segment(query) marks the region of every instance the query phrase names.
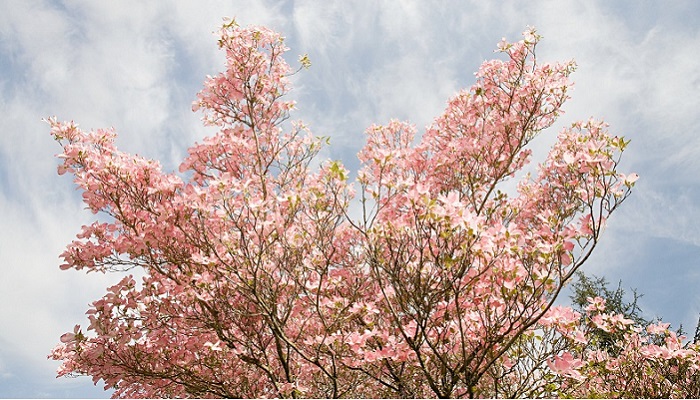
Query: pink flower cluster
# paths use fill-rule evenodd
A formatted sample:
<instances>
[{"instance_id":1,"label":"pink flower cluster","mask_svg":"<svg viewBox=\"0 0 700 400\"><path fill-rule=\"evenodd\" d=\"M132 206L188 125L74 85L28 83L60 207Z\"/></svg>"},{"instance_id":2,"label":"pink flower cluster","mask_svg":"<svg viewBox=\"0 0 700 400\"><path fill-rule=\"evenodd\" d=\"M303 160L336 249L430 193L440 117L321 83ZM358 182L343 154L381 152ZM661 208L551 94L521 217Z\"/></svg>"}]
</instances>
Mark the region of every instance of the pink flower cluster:
<instances>
[{"instance_id":1,"label":"pink flower cluster","mask_svg":"<svg viewBox=\"0 0 700 400\"><path fill-rule=\"evenodd\" d=\"M50 357L63 362L58 375L87 374L124 397L475 397L609 393L604 385L639 359L662 363L672 360L694 360L695 353L683 348L672 334L650 326L649 337L668 336L663 343L646 343L623 316L606 314L603 300L593 298L585 316L553 303L563 287L594 250L608 216L628 197L637 175L622 175L616 169L627 141L609 135L605 123L589 119L564 129L536 175L520 177L516 193L506 194L503 183L516 177L532 155L527 145L560 115L569 92L574 63L551 64L536 62L535 49L540 37L529 28L520 42L498 44L505 59L484 62L473 87L456 94L415 145L416 128L397 120L367 128L367 142L358 155L363 165L354 184L340 161L317 162L323 141L313 137L303 123L288 120L295 104L289 99L291 67L282 59L286 49L282 36L264 27L240 27L232 21L221 27L219 44L226 56L225 71L207 80L193 107L219 132L192 147L177 173L164 173L157 162L120 152L114 145L114 130L82 131L76 124L49 119L52 136L64 146L58 173L72 173L88 207L103 220L84 227L62 255L63 267L103 272L141 268L143 279L126 276L88 309L89 326L64 335ZM631 344L616 356L594 349L592 328L627 333ZM361 217L350 217L350 202L358 201Z\"/></svg>"}]
</instances>

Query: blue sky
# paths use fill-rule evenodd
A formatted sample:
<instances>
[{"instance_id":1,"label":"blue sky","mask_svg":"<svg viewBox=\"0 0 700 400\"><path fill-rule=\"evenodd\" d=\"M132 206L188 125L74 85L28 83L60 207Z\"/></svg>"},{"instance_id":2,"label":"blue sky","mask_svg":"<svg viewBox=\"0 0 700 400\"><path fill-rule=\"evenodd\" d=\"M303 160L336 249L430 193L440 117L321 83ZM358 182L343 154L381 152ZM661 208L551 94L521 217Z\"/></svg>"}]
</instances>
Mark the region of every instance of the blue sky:
<instances>
[{"instance_id":1,"label":"blue sky","mask_svg":"<svg viewBox=\"0 0 700 400\"><path fill-rule=\"evenodd\" d=\"M473 83L473 74L483 60L495 57L493 51L502 36L515 41L527 25L535 25L544 38L538 49L539 58L550 61L576 59L579 67L573 78L577 84L562 119L533 144L535 157L543 157L559 129L572 121L593 116L607 120L611 131L632 140L621 169L641 174L632 196L612 218L598 250L584 269L645 293L640 304L648 318L659 316L692 332L700 312L700 201L700 24L700 2L604 1L528 1L500 2L468 1L342 1L178 2L0 1L0 348L0 397L109 397L88 379L54 379L58 363L45 358L62 333L85 321L84 311L118 276L58 270L60 252L93 216L84 209L69 177L55 175L59 148L40 119L52 115L77 122L84 128L116 127L120 149L161 160L166 169L175 169L190 144L207 134L190 105L205 76L219 71L223 62L212 33L226 16L234 16L242 24L263 24L286 35L290 62L306 52L314 65L295 77L296 119L303 119L317 135L330 136L332 145L324 156L343 160L351 171L357 168L356 154L362 144L365 127L394 118L411 120L420 130L442 111L449 96Z\"/></svg>"}]
</instances>

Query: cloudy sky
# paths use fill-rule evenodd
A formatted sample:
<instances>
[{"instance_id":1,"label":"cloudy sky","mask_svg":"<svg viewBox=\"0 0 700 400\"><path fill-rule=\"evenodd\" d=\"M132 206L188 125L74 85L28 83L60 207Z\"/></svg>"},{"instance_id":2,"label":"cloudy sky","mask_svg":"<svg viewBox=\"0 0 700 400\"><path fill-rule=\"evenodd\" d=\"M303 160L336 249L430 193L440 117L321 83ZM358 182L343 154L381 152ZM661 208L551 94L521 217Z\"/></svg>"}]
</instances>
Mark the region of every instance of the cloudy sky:
<instances>
[{"instance_id":1,"label":"cloudy sky","mask_svg":"<svg viewBox=\"0 0 700 400\"><path fill-rule=\"evenodd\" d=\"M677 326L682 323L691 334L700 313L700 131L700 1L498 1L394 1L162 2L0 1L0 397L109 397L89 379L54 379L58 363L45 358L62 333L85 321L84 311L118 276L58 270L60 252L93 216L85 210L69 176L57 176L55 155L59 150L42 118L52 116L77 122L84 128L116 127L120 149L160 160L166 169L176 169L188 146L206 135L190 105L205 76L219 71L223 64L212 33L226 16L235 16L241 25L262 24L282 32L287 38L290 62L308 52L313 67L294 77L299 112L293 117L304 120L316 134L330 136L332 146L325 156L341 160L353 171L366 126L394 118L410 120L421 129L442 111L449 96L473 83L473 74L483 60L495 57L493 51L502 37L517 41L527 25L535 26L544 38L537 50L540 58L549 61L577 59L576 86L563 118L535 144L535 154L541 157L562 125L593 116L607 120L613 133L632 139L621 170L638 172L641 177L632 196L611 220L600 247L584 269L645 293L640 305L648 318L659 316Z\"/></svg>"}]
</instances>

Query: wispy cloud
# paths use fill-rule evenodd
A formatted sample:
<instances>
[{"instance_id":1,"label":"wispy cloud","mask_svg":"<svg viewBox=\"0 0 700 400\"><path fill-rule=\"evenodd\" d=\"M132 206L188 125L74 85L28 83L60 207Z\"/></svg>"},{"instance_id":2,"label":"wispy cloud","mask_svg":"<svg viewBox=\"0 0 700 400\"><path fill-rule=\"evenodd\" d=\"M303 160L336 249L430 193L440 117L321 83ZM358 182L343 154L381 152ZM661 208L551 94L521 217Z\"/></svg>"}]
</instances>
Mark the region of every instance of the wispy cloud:
<instances>
[{"instance_id":1,"label":"wispy cloud","mask_svg":"<svg viewBox=\"0 0 700 400\"><path fill-rule=\"evenodd\" d=\"M92 216L81 205L68 177L56 177L53 155L59 151L40 118L52 115L78 121L84 128L117 127L121 149L161 160L166 169L176 168L188 145L207 134L189 107L206 74L216 74L223 62L212 34L224 16L235 16L241 24L265 24L286 34L292 64L300 53L308 53L314 65L293 78L298 86L292 94L299 102L299 112L293 117L304 119L317 134L333 137L327 157L340 158L352 169L357 167L355 154L362 144L365 127L394 118L411 120L420 130L442 111L449 96L473 83L473 73L483 60L494 57L493 49L502 36L515 41L526 25L535 25L545 37L538 51L543 61L577 59L576 89L558 128L572 120L597 116L611 122L611 131L633 139L623 166L642 175L636 193L613 219L589 270L628 280L643 292L652 312L693 324L700 302L692 293L700 282L691 257L698 245L699 163L700 62L694 54L700 46L700 29L694 19L700 8L694 1L640 5L636 2L518 1L499 4L488 2L316 2L301 0L256 2L71 2L33 1L0 3L0 207L4 212L0 222L0 317L11 322L0 330L0 395L40 396L4 383L29 379L49 396L68 396L76 391L65 380L53 381L55 364L44 359L62 332L81 320L87 303L99 297L112 277L58 271L58 254ZM678 311L662 299L673 284L675 293L687 292L685 309ZM658 256L670 251L668 259L678 265L672 278L658 273ZM544 156L556 129L536 143L536 156Z\"/></svg>"}]
</instances>

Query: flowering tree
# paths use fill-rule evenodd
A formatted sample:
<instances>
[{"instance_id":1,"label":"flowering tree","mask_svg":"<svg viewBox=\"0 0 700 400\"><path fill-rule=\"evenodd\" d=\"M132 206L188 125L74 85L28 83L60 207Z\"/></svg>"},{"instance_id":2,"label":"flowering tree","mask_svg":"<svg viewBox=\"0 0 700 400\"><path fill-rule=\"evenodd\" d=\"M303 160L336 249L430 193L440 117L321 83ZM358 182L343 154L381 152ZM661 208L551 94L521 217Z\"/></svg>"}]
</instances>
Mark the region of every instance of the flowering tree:
<instances>
[{"instance_id":1,"label":"flowering tree","mask_svg":"<svg viewBox=\"0 0 700 400\"><path fill-rule=\"evenodd\" d=\"M124 277L88 309L89 326L63 335L50 357L63 362L58 375L87 374L124 397L442 397L625 394L612 382L623 382L641 357L670 367L680 356L689 367L676 374L687 380L698 364L691 348L681 355L676 336L655 350L633 329L626 350L615 356L594 350L587 339L588 326L631 329L624 318L603 313L594 299L589 320L569 308L552 306L558 294L595 248L607 218L629 194L637 175L624 176L616 169L627 141L608 135L605 123L591 119L565 128L535 177L521 177L515 193L502 192L503 182L513 178L529 160L528 142L556 120L568 95L574 63L537 64L534 50L540 38L531 28L518 43L501 42L498 49L506 58L483 63L474 86L455 95L414 147L415 128L398 120L370 127L360 156L363 166L354 185L339 161L314 162L323 141L313 137L302 123L288 121L295 104L287 98L292 70L282 57L286 50L282 36L263 27L243 28L231 21L220 29L219 47L226 53L226 71L208 79L194 106L218 132L190 149L177 174L163 172L157 162L118 151L113 130L82 131L73 123L49 119L52 134L63 146L61 173L72 173L89 209L108 217L85 227L62 255L66 268L106 271L140 269L142 278ZM349 216L349 204L357 198L363 215Z\"/></svg>"}]
</instances>

